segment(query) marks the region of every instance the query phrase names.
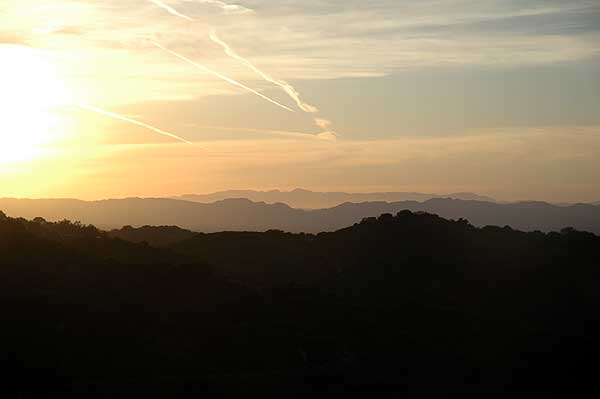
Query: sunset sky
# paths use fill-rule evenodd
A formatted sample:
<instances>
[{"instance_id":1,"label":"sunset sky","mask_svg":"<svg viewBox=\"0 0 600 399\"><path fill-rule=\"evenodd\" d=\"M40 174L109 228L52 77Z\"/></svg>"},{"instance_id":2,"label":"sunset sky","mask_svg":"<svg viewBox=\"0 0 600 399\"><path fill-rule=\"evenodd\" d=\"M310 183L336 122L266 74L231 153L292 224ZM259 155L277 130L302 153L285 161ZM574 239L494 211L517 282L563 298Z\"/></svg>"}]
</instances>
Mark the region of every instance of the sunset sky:
<instances>
[{"instance_id":1,"label":"sunset sky","mask_svg":"<svg viewBox=\"0 0 600 399\"><path fill-rule=\"evenodd\" d=\"M367 191L476 192L507 200L600 201L600 1L519 0L360 0L240 0L229 3L211 0L0 0L0 197L70 197L86 199L176 195L238 188Z\"/></svg>"}]
</instances>

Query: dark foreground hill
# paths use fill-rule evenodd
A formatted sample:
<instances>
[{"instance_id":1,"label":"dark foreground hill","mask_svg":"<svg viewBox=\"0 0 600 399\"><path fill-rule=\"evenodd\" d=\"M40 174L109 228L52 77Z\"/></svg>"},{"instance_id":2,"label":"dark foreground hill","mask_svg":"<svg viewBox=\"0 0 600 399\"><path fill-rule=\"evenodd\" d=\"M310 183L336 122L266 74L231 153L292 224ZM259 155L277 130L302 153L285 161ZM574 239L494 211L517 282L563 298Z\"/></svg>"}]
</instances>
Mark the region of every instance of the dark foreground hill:
<instances>
[{"instance_id":1,"label":"dark foreground hill","mask_svg":"<svg viewBox=\"0 0 600 399\"><path fill-rule=\"evenodd\" d=\"M600 329L600 237L568 229L558 233L526 233L499 227L475 228L464 220L450 221L432 215L407 212L380 216L335 232L313 235L278 232L194 234L159 248L121 240L91 226L66 222L52 223L0 217L0 344L3 397L167 398L196 396L225 397L245 396L280 397L380 397L384 394L424 397L530 395L536 397L568 397L595 387Z\"/></svg>"},{"instance_id":2,"label":"dark foreground hill","mask_svg":"<svg viewBox=\"0 0 600 399\"><path fill-rule=\"evenodd\" d=\"M285 231L314 233L338 230L368 217L378 216L384 213L395 213L405 210L430 212L451 219L465 218L477 226L496 225L503 226L508 225L516 229L527 231L559 231L563 228L568 227L600 234L600 206L586 205L557 206L542 202L530 202L503 204L488 202L436 198L422 202L413 201L346 203L333 208L310 210L295 209L281 203L270 204L242 199L230 199L208 204L169 199L149 199L133 198L129 199L99 201L0 199L0 208L11 216L31 219L39 216L52 221L58 221L63 219L76 220L105 229L119 229L127 224L136 227L147 225L175 225L185 229L201 232L234 231L264 231L272 229L280 229Z\"/></svg>"}]
</instances>

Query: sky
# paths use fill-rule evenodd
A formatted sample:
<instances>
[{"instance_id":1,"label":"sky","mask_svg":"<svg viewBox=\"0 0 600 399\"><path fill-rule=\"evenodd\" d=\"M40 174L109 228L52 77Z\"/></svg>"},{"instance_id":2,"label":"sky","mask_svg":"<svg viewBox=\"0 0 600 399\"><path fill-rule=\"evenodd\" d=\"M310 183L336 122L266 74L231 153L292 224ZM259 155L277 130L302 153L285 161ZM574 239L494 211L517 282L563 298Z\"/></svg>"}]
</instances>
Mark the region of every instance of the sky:
<instances>
[{"instance_id":1,"label":"sky","mask_svg":"<svg viewBox=\"0 0 600 399\"><path fill-rule=\"evenodd\" d=\"M509 0L329 0L241 0L229 2L207 0L0 0L0 197L65 197L86 199L163 196L231 189L292 189L296 187L327 191L416 191L442 193L471 191L505 200L538 200L575 202L600 201L600 5L599 1Z\"/></svg>"}]
</instances>

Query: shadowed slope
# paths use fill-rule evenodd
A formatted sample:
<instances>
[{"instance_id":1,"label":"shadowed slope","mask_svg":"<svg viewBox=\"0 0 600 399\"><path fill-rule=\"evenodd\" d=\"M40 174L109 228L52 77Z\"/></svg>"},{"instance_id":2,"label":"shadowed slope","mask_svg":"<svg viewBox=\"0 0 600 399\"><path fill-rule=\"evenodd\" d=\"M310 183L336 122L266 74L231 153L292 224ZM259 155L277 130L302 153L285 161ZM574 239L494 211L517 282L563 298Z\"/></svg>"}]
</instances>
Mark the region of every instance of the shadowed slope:
<instances>
[{"instance_id":1,"label":"shadowed slope","mask_svg":"<svg viewBox=\"0 0 600 399\"><path fill-rule=\"evenodd\" d=\"M335 232L312 235L279 232L198 234L162 249L115 239L93 227L65 222L27 221L0 217L0 305L3 316L0 365L5 377L1 389L10 396L113 397L187 397L190 393L229 396L241 393L293 397L324 394L362 397L366 394L405 393L443 396L474 393L481 395L533 392L558 397L591 386L595 379L593 363L600 350L596 337L600 332L598 284L600 280L600 237L567 229L560 233L525 233L506 228L475 228L464 220L449 221L433 215L404 211L395 216L385 214Z\"/></svg>"}]
</instances>

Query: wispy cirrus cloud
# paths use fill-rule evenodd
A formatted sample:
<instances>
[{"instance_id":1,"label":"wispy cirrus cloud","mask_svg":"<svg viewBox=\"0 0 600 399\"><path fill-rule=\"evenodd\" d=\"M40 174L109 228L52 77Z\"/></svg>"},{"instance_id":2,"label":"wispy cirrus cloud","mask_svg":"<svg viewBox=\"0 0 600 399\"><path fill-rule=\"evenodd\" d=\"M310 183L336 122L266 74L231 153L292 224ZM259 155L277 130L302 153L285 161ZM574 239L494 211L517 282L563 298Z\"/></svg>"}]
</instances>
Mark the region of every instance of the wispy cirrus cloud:
<instances>
[{"instance_id":1,"label":"wispy cirrus cloud","mask_svg":"<svg viewBox=\"0 0 600 399\"><path fill-rule=\"evenodd\" d=\"M128 185L127 195L144 196L163 196L202 191L206 192L232 188L283 189L301 187L318 190L365 191L398 191L445 192L474 191L507 200L542 198L555 201L597 201L600 178L596 172L600 167L600 126L554 128L539 126L528 128L511 127L473 132L454 137L399 138L386 140L343 140L333 146L327 142L303 137L273 138L262 140L210 140L187 145L155 144L129 145L69 152L60 162L49 160L43 162L37 173L45 178L48 188L34 184L28 185L27 196L72 196L89 199L124 196L123 187ZM27 181L38 177L23 170L15 170L8 174L0 174L0 183L10 191L12 180ZM140 182L139 175L153 175L153 180ZM81 183L94 180L94 185ZM66 161L69 169L63 169Z\"/></svg>"},{"instance_id":2,"label":"wispy cirrus cloud","mask_svg":"<svg viewBox=\"0 0 600 399\"><path fill-rule=\"evenodd\" d=\"M78 101L116 109L150 101L162 101L175 107L182 101L195 101L200 97L225 106L229 103L252 104L252 112L241 111L214 123L260 126L302 131L311 129L307 121L295 122L297 116L273 114L266 104L264 109L231 85L160 56L147 42L147 37L155 37L169 49L210 67L266 96L271 84L246 65L231 62L231 57L212 44L206 33L214 26L230 48L275 80L289 83L311 101L300 101L323 109L346 138L354 136L415 134L415 119L439 120L446 125L455 100L445 97L439 82L454 80L445 72L469 67L473 71L518 71L526 68L592 62L600 56L600 28L597 23L600 5L590 0L559 1L551 0L494 0L483 2L456 0L379 0L366 3L361 0L304 0L228 0L244 8L253 9L253 13L228 13L219 4L195 0L162 0L165 4L198 23L190 24L151 3L135 0L3 0L0 15L0 34L9 42L15 38L32 46L51 50L56 55L57 69L67 75L64 82L86 94ZM514 111L509 117L493 110L496 105L485 101L505 91L496 90L478 101L488 117L477 120L478 124L507 123L503 118L515 120ZM436 85L419 82L406 91L406 81L394 79L417 70L440 72ZM77 23L78 35L55 34L54 27L70 26ZM590 114L586 111L571 111L580 120L596 121ZM427 131L442 135L447 132L435 126ZM524 83L536 71L531 70L523 78ZM597 87L597 80L591 79L588 88ZM479 85L476 73L470 86ZM328 92L335 82L337 90ZM457 118L474 119L460 114ZM385 79L370 78L394 75ZM456 91L460 103L461 91Z\"/></svg>"},{"instance_id":3,"label":"wispy cirrus cloud","mask_svg":"<svg viewBox=\"0 0 600 399\"><path fill-rule=\"evenodd\" d=\"M325 140L336 140L338 136L336 132L331 129L332 122L329 120L321 118L315 118L315 124L319 127L321 128L322 132L318 134L318 137Z\"/></svg>"},{"instance_id":4,"label":"wispy cirrus cloud","mask_svg":"<svg viewBox=\"0 0 600 399\"><path fill-rule=\"evenodd\" d=\"M47 20L76 20L85 26L87 45L99 45L111 40L126 44L144 34L167 32L180 44L200 40L205 29L190 29L162 19L153 9L161 3L186 19L192 18L201 24L213 26L235 38L230 44L265 70L278 70L278 79L289 81L296 79L322 79L389 74L400 68L430 66L483 65L524 65L576 60L597 56L599 51L600 28L597 22L600 17L600 5L590 0L574 0L569 2L528 0L521 2L498 0L476 3L459 0L438 1L428 0L389 1L381 0L366 3L357 0L337 1L306 0L302 1L272 0L234 4L213 0L147 0L155 7L139 7L141 0L84 0L76 2L64 0L4 0L5 13L0 15L0 31L30 34L37 24L47 24ZM238 18L246 12L251 18ZM143 19L144 25L135 25Z\"/></svg>"},{"instance_id":5,"label":"wispy cirrus cloud","mask_svg":"<svg viewBox=\"0 0 600 399\"><path fill-rule=\"evenodd\" d=\"M154 45L180 59L205 72L258 96L279 107L292 112L290 108L261 93L235 80L194 61L178 53L168 49L158 43L153 42ZM214 31L211 31L210 36L213 41L226 46L226 51L234 58L245 61L246 65L250 66L256 71L262 74L264 78L277 84L284 85L284 83L277 83L249 62L236 54L223 42L219 40ZM148 0L151 2L164 9L171 14L190 21L195 19L181 13L172 7L159 0ZM248 10L237 5L232 5L216 0L197 0L201 3L208 4L214 4L222 8L226 11L241 10ZM291 96L298 96L292 86Z\"/></svg>"},{"instance_id":6,"label":"wispy cirrus cloud","mask_svg":"<svg viewBox=\"0 0 600 399\"><path fill-rule=\"evenodd\" d=\"M4 33L0 32L0 45L19 45L26 44L26 42L24 38L18 35L9 33Z\"/></svg>"}]
</instances>

